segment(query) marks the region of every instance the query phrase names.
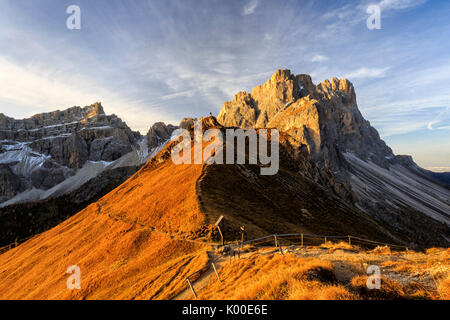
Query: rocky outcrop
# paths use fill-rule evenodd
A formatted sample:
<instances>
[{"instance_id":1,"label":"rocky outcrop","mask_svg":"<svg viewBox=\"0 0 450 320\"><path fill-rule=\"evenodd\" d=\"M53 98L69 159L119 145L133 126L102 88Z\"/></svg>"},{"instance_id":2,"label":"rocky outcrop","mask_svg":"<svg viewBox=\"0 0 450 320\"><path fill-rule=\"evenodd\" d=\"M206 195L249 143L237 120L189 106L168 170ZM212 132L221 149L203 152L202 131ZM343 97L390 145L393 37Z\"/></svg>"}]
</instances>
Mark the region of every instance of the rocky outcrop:
<instances>
[{"instance_id":1,"label":"rocky outcrop","mask_svg":"<svg viewBox=\"0 0 450 320\"><path fill-rule=\"evenodd\" d=\"M305 145L310 153L311 159L325 167L338 171L342 164L340 153L351 152L363 159L372 161L384 167L388 166L388 159L393 157L392 151L380 138L377 132L362 116L357 106L355 92L352 84L346 79L338 79L326 80L315 86L309 75L294 75L288 70L277 70L264 85L255 87L250 94L243 92L236 94L232 102L226 102L218 116L218 120L223 126L249 128L276 128L291 135L298 145Z\"/></svg>"},{"instance_id":2,"label":"rocky outcrop","mask_svg":"<svg viewBox=\"0 0 450 320\"><path fill-rule=\"evenodd\" d=\"M4 164L0 164L0 202L6 201L8 199L12 197L19 192L24 191L25 187L23 183L23 177L17 176L19 175L14 174L13 170L8 165Z\"/></svg>"},{"instance_id":3,"label":"rocky outcrop","mask_svg":"<svg viewBox=\"0 0 450 320\"><path fill-rule=\"evenodd\" d=\"M266 127L269 121L279 112L285 109L291 103L297 100L301 97L301 93L298 78L288 70L277 70L265 84L254 88L251 93L241 92L237 93L232 102L226 102L218 116L218 120L222 125L230 127L253 128L253 127L262 128Z\"/></svg>"},{"instance_id":4,"label":"rocky outcrop","mask_svg":"<svg viewBox=\"0 0 450 320\"><path fill-rule=\"evenodd\" d=\"M68 169L67 167L63 166L51 161L46 161L40 167L31 172L31 184L33 188L46 190L60 183L66 179L72 174L72 170Z\"/></svg>"},{"instance_id":5,"label":"rocky outcrop","mask_svg":"<svg viewBox=\"0 0 450 320\"><path fill-rule=\"evenodd\" d=\"M85 165L89 161L95 161L112 162L131 152L135 149L142 138L140 134L131 130L121 119L114 115L106 115L100 102L86 107L73 107L66 110L39 114L26 119L18 120L0 114L0 151L1 177L4 181L0 190L0 201L4 201L27 189L33 188L47 190L60 183Z\"/></svg>"},{"instance_id":6,"label":"rocky outcrop","mask_svg":"<svg viewBox=\"0 0 450 320\"><path fill-rule=\"evenodd\" d=\"M437 181L438 181L445 186L450 190L450 172L438 172L428 171L427 169L427 176ZM449 202L450 204L450 199Z\"/></svg>"},{"instance_id":7,"label":"rocky outcrop","mask_svg":"<svg viewBox=\"0 0 450 320\"><path fill-rule=\"evenodd\" d=\"M255 87L250 93L240 92L235 95L233 101L225 103L218 116L218 121L226 127L259 128L278 128L282 133L280 143L289 150L294 162L304 164L298 166L298 170L316 182L332 190L339 196L351 201L368 212L378 221L385 224L394 224L397 229L412 235L418 231L411 231L410 225L416 223L416 227L431 221L450 225L450 215L449 190L435 182L437 178L415 164L411 156L396 156L381 138L378 133L362 115L358 108L354 87L349 80L333 78L315 85L307 74L294 75L288 70L277 70L264 85ZM408 219L409 226L399 220ZM304 165L305 159L313 165Z\"/></svg>"},{"instance_id":8,"label":"rocky outcrop","mask_svg":"<svg viewBox=\"0 0 450 320\"><path fill-rule=\"evenodd\" d=\"M197 118L183 118L179 125L179 128L183 129L187 129L188 130L193 128L194 126L195 121L197 121Z\"/></svg>"},{"instance_id":9,"label":"rocky outcrop","mask_svg":"<svg viewBox=\"0 0 450 320\"><path fill-rule=\"evenodd\" d=\"M157 122L151 127L146 136L149 149L155 148L156 147L160 145L161 143L170 139L173 131L179 127L170 124L166 125L165 123L161 122Z\"/></svg>"}]
</instances>

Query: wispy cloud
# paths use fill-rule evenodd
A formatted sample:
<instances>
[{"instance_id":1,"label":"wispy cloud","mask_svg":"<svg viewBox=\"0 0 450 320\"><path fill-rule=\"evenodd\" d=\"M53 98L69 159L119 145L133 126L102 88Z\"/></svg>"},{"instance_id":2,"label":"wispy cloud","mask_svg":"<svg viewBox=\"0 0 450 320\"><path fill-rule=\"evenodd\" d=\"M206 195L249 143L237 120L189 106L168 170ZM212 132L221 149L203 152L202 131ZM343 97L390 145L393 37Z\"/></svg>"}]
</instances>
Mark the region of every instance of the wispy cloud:
<instances>
[{"instance_id":1,"label":"wispy cloud","mask_svg":"<svg viewBox=\"0 0 450 320\"><path fill-rule=\"evenodd\" d=\"M321 55L315 55L311 60L311 62L323 62L328 60L328 57Z\"/></svg>"},{"instance_id":2,"label":"wispy cloud","mask_svg":"<svg viewBox=\"0 0 450 320\"><path fill-rule=\"evenodd\" d=\"M379 68L374 68L362 67L345 75L345 77L350 79L371 78L381 78L385 77L387 72L390 68L391 67Z\"/></svg>"},{"instance_id":3,"label":"wispy cloud","mask_svg":"<svg viewBox=\"0 0 450 320\"><path fill-rule=\"evenodd\" d=\"M380 6L382 10L399 10L403 9L412 8L423 4L427 2L429 0L382 0L378 5Z\"/></svg>"},{"instance_id":4,"label":"wispy cloud","mask_svg":"<svg viewBox=\"0 0 450 320\"><path fill-rule=\"evenodd\" d=\"M349 31L349 27L361 24L366 21L368 16L366 11L369 5L378 5L382 12L382 19L395 15L398 11L406 9L411 9L422 5L429 0L382 0L377 3L372 0L359 0L361 1L356 1L335 7L331 6L329 9L324 11L321 17L324 21L328 21L325 28L327 30L333 30L340 33Z\"/></svg>"},{"instance_id":5,"label":"wispy cloud","mask_svg":"<svg viewBox=\"0 0 450 320\"><path fill-rule=\"evenodd\" d=\"M438 114L435 118L428 122L427 127L427 129L432 130L450 130L450 107L447 107L439 113Z\"/></svg>"},{"instance_id":6,"label":"wispy cloud","mask_svg":"<svg viewBox=\"0 0 450 320\"><path fill-rule=\"evenodd\" d=\"M359 108L384 137L425 131L429 134L447 134L450 121L446 118L435 119L444 108L450 106L450 63L448 59L450 27L447 17L450 4L443 1L429 2L424 11L420 6L425 0L361 0L350 3L342 1L266 1L262 0L230 1L197 0L191 3L183 0L122 1L118 0L78 0L83 16L82 29L75 33L66 30L64 19L56 13L65 11L64 2L47 0L41 3L18 1L3 1L0 16L0 111L19 118L39 112L102 100L108 113L115 112L134 129L146 130L154 121L177 122L186 116L198 117L212 112L217 114L224 102L229 100L240 90L250 90L256 85L264 83L277 68L290 68L294 73L310 73L316 82L334 76L350 78L355 86ZM382 8L383 30L368 30L365 22L367 5L378 3ZM433 131L426 130L429 123Z\"/></svg>"},{"instance_id":7,"label":"wispy cloud","mask_svg":"<svg viewBox=\"0 0 450 320\"><path fill-rule=\"evenodd\" d=\"M149 129L149 119L162 119L159 121L174 122L174 118L156 108L152 109L150 105L141 102L133 97L127 97L118 92L112 92L104 88L93 80L76 74L70 77L65 77L56 70L43 69L37 66L24 66L18 65L4 58L0 57L0 97L0 106L15 106L6 110L1 109L10 116L23 117L30 116L38 111L44 112L68 108L74 106L84 106L98 101L102 102L107 113L115 113L128 123L132 123L134 128L144 133Z\"/></svg>"},{"instance_id":8,"label":"wispy cloud","mask_svg":"<svg viewBox=\"0 0 450 320\"><path fill-rule=\"evenodd\" d=\"M244 6L243 13L241 14L246 15L250 15L254 13L256 9L259 5L259 0L251 0Z\"/></svg>"}]
</instances>

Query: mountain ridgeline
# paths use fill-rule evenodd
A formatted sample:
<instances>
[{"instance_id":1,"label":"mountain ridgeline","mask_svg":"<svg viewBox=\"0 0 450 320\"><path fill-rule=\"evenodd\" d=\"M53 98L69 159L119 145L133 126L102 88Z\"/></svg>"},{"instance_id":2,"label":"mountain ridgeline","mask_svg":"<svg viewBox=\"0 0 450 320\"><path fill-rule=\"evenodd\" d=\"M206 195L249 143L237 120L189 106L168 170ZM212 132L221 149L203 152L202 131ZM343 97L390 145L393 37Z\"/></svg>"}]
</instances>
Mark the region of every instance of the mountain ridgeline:
<instances>
[{"instance_id":1,"label":"mountain ridgeline","mask_svg":"<svg viewBox=\"0 0 450 320\"><path fill-rule=\"evenodd\" d=\"M308 74L293 75L289 70L277 70L267 82L254 88L250 93L238 92L231 102L225 102L217 118L205 118L205 127L228 128L277 128L281 133L281 167L288 170L273 177L255 176L249 183L252 190L239 195L237 203L233 203L236 183L224 184L217 180L221 187L210 185L201 192L204 199L215 199L208 202L213 212L218 205L231 212L235 205L244 213L241 203L246 203L254 210L246 214L251 217L267 198L273 206L271 214L266 211L272 205L266 204L262 220L271 217L272 225L279 225L277 215L282 211L289 212L290 203L282 204L286 194L266 191L272 189L272 184L282 188L286 171L298 178L302 176L344 203L348 212L357 211L354 217L373 220L389 240L422 246L446 245L449 237L450 192L443 179L415 164L411 157L395 155L358 109L355 89L349 80L334 78L315 85ZM49 229L117 187L160 151L169 140L173 131L178 128L192 128L195 118L184 118L178 127L156 122L145 136L133 131L116 115L106 115L100 102L92 105L36 115L28 119L16 120L0 114L0 192L2 227L0 231L0 244L6 244ZM243 165L230 168L222 166L219 170L205 166L205 171L210 173L200 182L214 180L214 176L233 170L223 180L234 177L253 175L252 166ZM309 231L334 231L344 232L349 226L339 229L332 218L327 221L311 223ZM290 198L297 198L303 186L301 182L296 188L286 191ZM303 224L301 217L295 222L298 208L292 208L292 223ZM263 234L268 229L258 227L256 234ZM245 224L246 220L229 218ZM228 229L233 234L238 225ZM214 192L219 192L220 196L211 197ZM302 209L307 210L308 205L302 204Z\"/></svg>"},{"instance_id":2,"label":"mountain ridgeline","mask_svg":"<svg viewBox=\"0 0 450 320\"><path fill-rule=\"evenodd\" d=\"M106 115L100 102L84 107L74 107L61 111L38 114L27 119L17 120L0 114L0 218L2 222L0 229L0 246L25 238L48 229L79 211L122 183L134 173L155 153L164 145L176 127L159 122L152 125L145 136L133 131L117 115Z\"/></svg>"},{"instance_id":3,"label":"mountain ridgeline","mask_svg":"<svg viewBox=\"0 0 450 320\"><path fill-rule=\"evenodd\" d=\"M83 188L56 198L49 198L33 205L21 204L5 207L0 219L9 219L10 230L21 231L18 220L32 221L38 225L30 229L41 233L0 255L0 292L4 299L172 299L186 289L186 276L208 265L209 242L221 242L220 233L227 243L240 240L243 226L245 240L273 234L296 233L358 237L416 248L436 246L448 247L449 232L450 190L435 180L406 156L396 156L359 112L354 89L350 81L334 79L315 85L307 75L293 75L289 70L278 70L264 85L255 87L251 93L239 92L232 101L225 103L218 117L202 117L202 130L213 128L223 131L229 128L279 128L280 166L276 175L260 175L260 164L174 164L171 159L172 150L180 141L168 138L174 126L155 124L147 137L140 137L123 127L120 137L129 141L132 150L116 159L108 157L106 169L92 179ZM83 287L79 290L66 290L66 272L68 264L75 264L83 270ZM65 198L84 208L72 216L61 214ZM112 170L131 166L137 160L146 162L135 169L112 175ZM186 118L179 125L191 132L192 140L194 119ZM18 138L11 136L6 148L19 144ZM24 139L27 152L31 152L30 140ZM68 180L83 173L84 165ZM14 165L10 163L11 171L16 174ZM107 184L115 179L117 186ZM216 224L220 216L220 232Z\"/></svg>"},{"instance_id":4,"label":"mountain ridgeline","mask_svg":"<svg viewBox=\"0 0 450 320\"><path fill-rule=\"evenodd\" d=\"M298 162L297 155L306 156L307 160L319 168L321 174L316 176L315 181L333 191L338 196L351 202L355 208L361 209L377 221L408 236L412 243L426 243L438 239L438 243L446 245L450 236L448 227L450 223L450 191L443 179L436 179L436 175L417 166L410 156L394 155L392 151L380 137L378 133L362 115L358 108L354 86L346 79L334 78L315 85L308 74L294 75L288 70L277 70L265 84L257 86L250 93L238 92L232 101L225 103L217 118L223 126L247 128L277 128L286 135L284 144L293 156L293 162ZM303 171L304 175L311 176L311 172ZM432 227L427 227L427 220L431 223Z\"/></svg>"}]
</instances>

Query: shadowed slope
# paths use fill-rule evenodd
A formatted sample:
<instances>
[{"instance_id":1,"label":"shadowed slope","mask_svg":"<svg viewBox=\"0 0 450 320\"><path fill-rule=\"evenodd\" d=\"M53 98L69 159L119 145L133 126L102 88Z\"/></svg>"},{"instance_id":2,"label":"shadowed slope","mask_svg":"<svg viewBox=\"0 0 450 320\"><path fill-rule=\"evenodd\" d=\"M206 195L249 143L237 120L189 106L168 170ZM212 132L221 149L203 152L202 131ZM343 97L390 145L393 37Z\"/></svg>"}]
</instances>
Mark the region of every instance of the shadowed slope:
<instances>
[{"instance_id":1,"label":"shadowed slope","mask_svg":"<svg viewBox=\"0 0 450 320\"><path fill-rule=\"evenodd\" d=\"M170 158L172 148L176 142L171 142L140 170L123 184L81 212L52 229L28 241L12 250L0 255L0 299L166 299L174 297L185 288L184 280L187 275L205 266L208 261L206 240L218 239L216 229L211 225L219 216L224 215L222 228L227 241L240 240L239 227L245 225L247 238L274 233L300 232L330 235L352 235L389 242L405 242L405 237L390 226L377 223L366 213L354 207L349 200L338 196L334 191L339 185L329 176L323 184L318 183L327 173L319 170L302 156L302 149L291 149L281 134L280 172L272 176L261 176L259 165L174 165ZM66 288L67 266L79 265L82 275L81 290L70 291ZM215 127L225 130L212 117L203 119L206 128Z\"/></svg>"},{"instance_id":2,"label":"shadowed slope","mask_svg":"<svg viewBox=\"0 0 450 320\"><path fill-rule=\"evenodd\" d=\"M314 180L323 186L332 185L334 192L342 198L346 198L350 192L354 210L362 210L378 223L386 226L389 231L398 233L414 247L433 246L448 246L450 219L450 192L438 180L417 165L410 156L395 155L391 149L380 137L377 131L363 116L358 108L355 89L349 80L333 78L314 85L310 76L302 74L296 75L285 69L275 71L270 79L262 85L255 86L250 93L238 92L232 101L225 103L218 116L218 122L225 126L234 126L246 129L253 128L276 128L288 136L290 144L306 151L306 158L320 168L331 173L329 177L347 186L338 190L334 189L335 183Z\"/></svg>"},{"instance_id":3,"label":"shadowed slope","mask_svg":"<svg viewBox=\"0 0 450 320\"><path fill-rule=\"evenodd\" d=\"M367 238L388 241L399 241L396 237L392 235L382 226L378 224L364 212L353 207L330 192L299 173L283 168L274 176L260 176L258 166L244 165L231 166L225 165L206 167L205 173L199 182L202 202L206 212L211 216L224 215L226 224L225 235L226 240L239 240L239 226L245 226L247 240L269 234L298 232L329 235L360 235Z\"/></svg>"}]
</instances>

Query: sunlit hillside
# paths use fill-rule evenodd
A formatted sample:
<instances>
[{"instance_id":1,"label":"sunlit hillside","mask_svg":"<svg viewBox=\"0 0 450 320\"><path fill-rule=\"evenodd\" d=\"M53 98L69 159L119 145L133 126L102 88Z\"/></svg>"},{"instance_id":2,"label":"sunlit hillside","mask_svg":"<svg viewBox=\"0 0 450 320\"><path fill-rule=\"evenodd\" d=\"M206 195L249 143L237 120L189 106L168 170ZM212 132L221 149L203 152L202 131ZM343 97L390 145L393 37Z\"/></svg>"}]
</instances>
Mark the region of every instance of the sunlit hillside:
<instances>
[{"instance_id":1,"label":"sunlit hillside","mask_svg":"<svg viewBox=\"0 0 450 320\"><path fill-rule=\"evenodd\" d=\"M196 181L201 173L202 166L190 165L174 166L171 161L157 165L158 157L125 183L111 193L51 230L37 236L14 249L0 255L0 299L167 299L184 289L183 277L206 264L208 260L203 243L185 241L186 235L200 227L205 219L199 210L195 189ZM66 281L69 276L66 271L70 265L77 265L81 268L82 283L81 290L67 290Z\"/></svg>"},{"instance_id":2,"label":"sunlit hillside","mask_svg":"<svg viewBox=\"0 0 450 320\"><path fill-rule=\"evenodd\" d=\"M252 300L256 299L283 300L306 300L391 299L449 299L450 253L449 249L430 249L423 253L409 251L391 252L387 247L379 247L373 250L365 250L360 247L328 243L319 247L285 248L282 255L277 248L252 249L243 251L240 258L222 260L222 267L218 270L221 282L213 275L197 284L195 289L199 299L223 299ZM379 266L381 273L381 287L377 289L367 289L367 269L369 265Z\"/></svg>"},{"instance_id":3,"label":"sunlit hillside","mask_svg":"<svg viewBox=\"0 0 450 320\"><path fill-rule=\"evenodd\" d=\"M313 244L317 247L299 248L299 236L288 243L296 246L284 251L282 256L275 248L247 248L240 259L227 257L227 248L241 238L239 233L240 227L245 226L245 239L281 232L312 233L338 236L345 239L350 234L373 240L395 242L398 235L383 233L384 226L352 206L289 165L289 159L282 160L279 173L273 176L258 176L259 165L176 165L170 160L172 148L177 141L172 141L127 181L79 213L53 228L0 255L0 299L189 299L193 297L186 280L189 275L196 273L190 279L200 299L299 299L448 298L448 286L449 250L435 249L424 254L411 252L396 253L381 251L368 251L349 245L321 245L324 241L319 237ZM365 292L365 267L372 264L393 272L383 280L389 291ZM68 290L66 283L68 278L67 267L77 265L81 271L81 290ZM220 225L227 245L218 250L219 232L214 223L220 215L224 217ZM222 282L215 280L211 262L214 262ZM211 126L218 126L213 117L204 120ZM410 279L405 274L419 273L418 278ZM287 150L282 150L282 157L288 157Z\"/></svg>"}]
</instances>

